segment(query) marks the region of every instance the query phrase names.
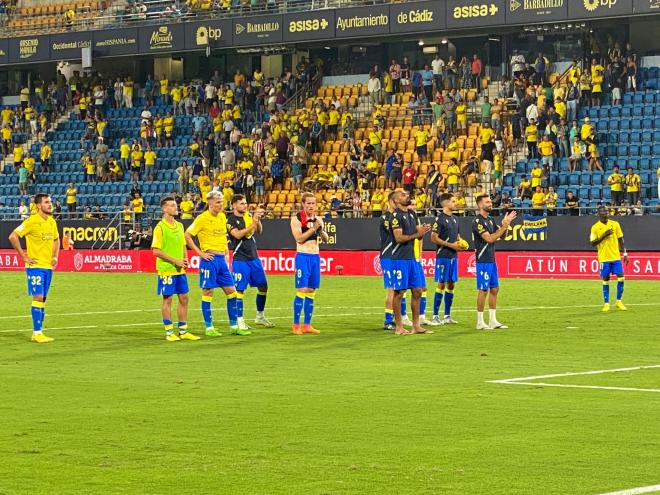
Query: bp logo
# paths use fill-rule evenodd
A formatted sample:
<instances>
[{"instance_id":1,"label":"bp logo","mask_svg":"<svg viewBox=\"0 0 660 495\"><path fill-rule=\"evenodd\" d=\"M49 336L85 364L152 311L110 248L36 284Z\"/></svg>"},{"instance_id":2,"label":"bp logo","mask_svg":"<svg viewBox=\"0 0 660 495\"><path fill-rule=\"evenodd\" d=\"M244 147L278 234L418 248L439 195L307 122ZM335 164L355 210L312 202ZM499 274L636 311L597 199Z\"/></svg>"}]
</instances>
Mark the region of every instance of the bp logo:
<instances>
[{"instance_id":1,"label":"bp logo","mask_svg":"<svg viewBox=\"0 0 660 495\"><path fill-rule=\"evenodd\" d=\"M200 26L196 31L196 46L207 46L210 41L215 41L219 40L222 36L222 32L220 28L214 28L210 26Z\"/></svg>"},{"instance_id":2,"label":"bp logo","mask_svg":"<svg viewBox=\"0 0 660 495\"><path fill-rule=\"evenodd\" d=\"M83 267L84 259L82 254L77 252L74 256L74 267L76 271L80 271Z\"/></svg>"},{"instance_id":3,"label":"bp logo","mask_svg":"<svg viewBox=\"0 0 660 495\"><path fill-rule=\"evenodd\" d=\"M596 10L600 7L604 7L611 8L616 4L618 0L583 0L583 3L586 10L590 12L594 12Z\"/></svg>"}]
</instances>

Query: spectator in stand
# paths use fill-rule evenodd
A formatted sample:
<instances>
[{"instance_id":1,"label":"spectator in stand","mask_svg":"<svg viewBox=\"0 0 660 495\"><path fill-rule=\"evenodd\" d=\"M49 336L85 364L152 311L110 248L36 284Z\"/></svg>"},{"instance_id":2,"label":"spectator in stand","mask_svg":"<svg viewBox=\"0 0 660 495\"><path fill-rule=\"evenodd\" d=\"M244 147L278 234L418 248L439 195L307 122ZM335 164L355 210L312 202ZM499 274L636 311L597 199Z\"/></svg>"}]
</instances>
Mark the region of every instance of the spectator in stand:
<instances>
[{"instance_id":1,"label":"spectator in stand","mask_svg":"<svg viewBox=\"0 0 660 495\"><path fill-rule=\"evenodd\" d=\"M555 149L555 145L550 139L548 135L544 135L541 142L539 143L538 148L539 155L541 156L542 163L548 166L551 171L554 165Z\"/></svg>"},{"instance_id":2,"label":"spectator in stand","mask_svg":"<svg viewBox=\"0 0 660 495\"><path fill-rule=\"evenodd\" d=\"M377 73L371 72L369 80L367 86L368 91L372 105L375 106L381 103L382 97L381 89L382 90L380 79L378 77Z\"/></svg>"},{"instance_id":3,"label":"spectator in stand","mask_svg":"<svg viewBox=\"0 0 660 495\"><path fill-rule=\"evenodd\" d=\"M627 173L625 177L626 191L626 195L627 201L629 205L636 205L639 200L640 196L641 179L639 175L635 173L633 167L629 166L627 169Z\"/></svg>"},{"instance_id":4,"label":"spectator in stand","mask_svg":"<svg viewBox=\"0 0 660 495\"><path fill-rule=\"evenodd\" d=\"M447 169L447 174L446 181L448 192L454 193L459 190L459 180L461 175L461 171L456 159L452 158L450 160L450 164Z\"/></svg>"},{"instance_id":5,"label":"spectator in stand","mask_svg":"<svg viewBox=\"0 0 660 495\"><path fill-rule=\"evenodd\" d=\"M525 134L527 145L528 152L526 157L529 159L537 158L537 152L538 130L535 119L530 119L528 124L525 129Z\"/></svg>"},{"instance_id":6,"label":"spectator in stand","mask_svg":"<svg viewBox=\"0 0 660 495\"><path fill-rule=\"evenodd\" d=\"M389 68L389 74L391 78L393 87L393 93L398 94L401 90L402 69L401 65L399 65L395 59L393 59Z\"/></svg>"},{"instance_id":7,"label":"spectator in stand","mask_svg":"<svg viewBox=\"0 0 660 495\"><path fill-rule=\"evenodd\" d=\"M555 191L553 186L548 186L548 192L544 195L544 202L546 206L547 210L547 216L556 216L557 212L556 208L558 200L558 195Z\"/></svg>"},{"instance_id":8,"label":"spectator in stand","mask_svg":"<svg viewBox=\"0 0 660 495\"><path fill-rule=\"evenodd\" d=\"M18 171L18 187L20 195L28 195L27 187L28 189L28 183L29 173L26 167L22 163Z\"/></svg>"},{"instance_id":9,"label":"spectator in stand","mask_svg":"<svg viewBox=\"0 0 660 495\"><path fill-rule=\"evenodd\" d=\"M465 55L461 60L458 67L458 71L460 76L460 89L469 89L471 85L471 63Z\"/></svg>"},{"instance_id":10,"label":"spectator in stand","mask_svg":"<svg viewBox=\"0 0 660 495\"><path fill-rule=\"evenodd\" d=\"M481 60L477 54L474 54L471 65L471 70L472 82L471 87L480 93L481 83L481 76L483 69L483 65Z\"/></svg>"},{"instance_id":11,"label":"spectator in stand","mask_svg":"<svg viewBox=\"0 0 660 495\"><path fill-rule=\"evenodd\" d=\"M523 72L525 68L525 58L523 54L519 53L517 49L514 49L510 62L511 67L514 78L519 78Z\"/></svg>"},{"instance_id":12,"label":"spectator in stand","mask_svg":"<svg viewBox=\"0 0 660 495\"><path fill-rule=\"evenodd\" d=\"M443 79L443 74L445 67L445 63L438 52L435 57L431 63L433 74L435 89L436 92L441 92L444 90Z\"/></svg>"},{"instance_id":13,"label":"spectator in stand","mask_svg":"<svg viewBox=\"0 0 660 495\"><path fill-rule=\"evenodd\" d=\"M415 188L416 175L416 171L412 163L406 163L402 171L403 177L403 189L407 191L411 196Z\"/></svg>"},{"instance_id":14,"label":"spectator in stand","mask_svg":"<svg viewBox=\"0 0 660 495\"><path fill-rule=\"evenodd\" d=\"M77 195L78 191L74 183L68 183L66 191L66 198L67 210L70 215L75 215L77 207Z\"/></svg>"},{"instance_id":15,"label":"spectator in stand","mask_svg":"<svg viewBox=\"0 0 660 495\"><path fill-rule=\"evenodd\" d=\"M580 141L578 136L574 136L573 141L571 155L569 158L569 172L580 171L581 167L580 163L586 150L585 144Z\"/></svg>"},{"instance_id":16,"label":"spectator in stand","mask_svg":"<svg viewBox=\"0 0 660 495\"><path fill-rule=\"evenodd\" d=\"M523 174L517 188L517 197L520 199L531 199L532 195L531 181L527 179L527 175Z\"/></svg>"},{"instance_id":17,"label":"spectator in stand","mask_svg":"<svg viewBox=\"0 0 660 495\"><path fill-rule=\"evenodd\" d=\"M620 174L620 169L618 165L615 165L613 168L612 174L609 175L607 181L610 187L611 193L612 203L617 206L623 203L624 196L624 192L625 176L622 174Z\"/></svg>"},{"instance_id":18,"label":"spectator in stand","mask_svg":"<svg viewBox=\"0 0 660 495\"><path fill-rule=\"evenodd\" d=\"M542 216L544 212L545 200L545 195L541 187L542 186L538 186L534 189L534 193L531 198L532 204L532 214L535 216Z\"/></svg>"},{"instance_id":19,"label":"spectator in stand","mask_svg":"<svg viewBox=\"0 0 660 495\"><path fill-rule=\"evenodd\" d=\"M587 147L587 151L589 155L589 159L588 168L590 172L596 169L602 172L603 168L600 159L600 153L598 148L594 131L592 131L589 137L586 141Z\"/></svg>"},{"instance_id":20,"label":"spectator in stand","mask_svg":"<svg viewBox=\"0 0 660 495\"><path fill-rule=\"evenodd\" d=\"M568 191L566 199L566 207L568 210L570 216L579 216L579 199L574 195L573 191Z\"/></svg>"},{"instance_id":21,"label":"spectator in stand","mask_svg":"<svg viewBox=\"0 0 660 495\"><path fill-rule=\"evenodd\" d=\"M427 101L431 101L433 97L433 80L434 82L433 72L429 66L430 65L425 65L423 70L421 74L422 76L422 81L424 93Z\"/></svg>"}]
</instances>

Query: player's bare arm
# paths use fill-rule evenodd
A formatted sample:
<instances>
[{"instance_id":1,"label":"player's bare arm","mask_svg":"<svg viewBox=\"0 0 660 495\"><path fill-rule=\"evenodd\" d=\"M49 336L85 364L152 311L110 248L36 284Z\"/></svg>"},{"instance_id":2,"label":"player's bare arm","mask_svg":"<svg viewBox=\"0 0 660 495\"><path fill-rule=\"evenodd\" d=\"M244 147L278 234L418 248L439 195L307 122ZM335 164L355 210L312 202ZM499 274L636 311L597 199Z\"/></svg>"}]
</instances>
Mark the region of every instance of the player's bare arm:
<instances>
[{"instance_id":1,"label":"player's bare arm","mask_svg":"<svg viewBox=\"0 0 660 495\"><path fill-rule=\"evenodd\" d=\"M592 246L596 246L611 235L613 234L613 230L611 228L607 230L602 234L602 235L591 242ZM623 239L621 239L622 243Z\"/></svg>"},{"instance_id":2,"label":"player's bare arm","mask_svg":"<svg viewBox=\"0 0 660 495\"><path fill-rule=\"evenodd\" d=\"M199 257L205 260L208 261L213 260L214 256L212 253L207 253L203 251L198 247L193 238L192 235L185 231L184 235L186 243L189 249L193 250Z\"/></svg>"},{"instance_id":3,"label":"player's bare arm","mask_svg":"<svg viewBox=\"0 0 660 495\"><path fill-rule=\"evenodd\" d=\"M323 242L328 242L329 238L329 234L325 231L325 227L323 221L318 218L317 218L315 222L315 226L317 224L319 225L316 230L318 234L321 238Z\"/></svg>"},{"instance_id":4,"label":"player's bare arm","mask_svg":"<svg viewBox=\"0 0 660 495\"><path fill-rule=\"evenodd\" d=\"M188 267L188 261L185 257L181 259L173 258L175 257L170 256L158 248L153 248L152 251L155 257L159 258L167 262L174 264L178 268L184 268Z\"/></svg>"},{"instance_id":5,"label":"player's bare arm","mask_svg":"<svg viewBox=\"0 0 660 495\"><path fill-rule=\"evenodd\" d=\"M60 239L59 238L54 240L52 252L52 257L51 264L53 269L57 268L58 262L59 254L61 243Z\"/></svg>"},{"instance_id":6,"label":"player's bare arm","mask_svg":"<svg viewBox=\"0 0 660 495\"><path fill-rule=\"evenodd\" d=\"M32 258L30 258L22 247L20 243L20 239L17 233L14 231L9 235L9 240L12 246L17 252L24 261L26 266L34 265L37 261Z\"/></svg>"},{"instance_id":7,"label":"player's bare arm","mask_svg":"<svg viewBox=\"0 0 660 495\"><path fill-rule=\"evenodd\" d=\"M304 233L302 231L302 225L300 221L294 216L291 220L291 228L292 234L294 238L298 244L303 244L311 239L318 234L317 233L316 229L310 229ZM320 228L320 224L317 218L315 225ZM327 239L327 233L326 236Z\"/></svg>"},{"instance_id":8,"label":"player's bare arm","mask_svg":"<svg viewBox=\"0 0 660 495\"><path fill-rule=\"evenodd\" d=\"M623 236L618 239L620 253L623 253L624 261L625 264L627 265L629 261L627 251L625 247L624 240Z\"/></svg>"},{"instance_id":9,"label":"player's bare arm","mask_svg":"<svg viewBox=\"0 0 660 495\"><path fill-rule=\"evenodd\" d=\"M492 234L486 232L482 232L481 236L484 241L490 243L494 243L502 237L507 231L510 225L517 216L517 212L513 211L504 216L502 221L502 225Z\"/></svg>"},{"instance_id":10,"label":"player's bare arm","mask_svg":"<svg viewBox=\"0 0 660 495\"><path fill-rule=\"evenodd\" d=\"M446 247L458 251L462 251L468 248L461 247L458 243L462 238L458 235L457 242L453 243L442 239L436 232L432 232L431 237L431 241L435 244L439 246Z\"/></svg>"},{"instance_id":11,"label":"player's bare arm","mask_svg":"<svg viewBox=\"0 0 660 495\"><path fill-rule=\"evenodd\" d=\"M396 242L400 244L407 242L411 240L420 239L424 237L431 229L431 224L424 224L417 226L417 232L413 234L407 235L403 234L403 228L398 228L393 230L393 234Z\"/></svg>"}]
</instances>

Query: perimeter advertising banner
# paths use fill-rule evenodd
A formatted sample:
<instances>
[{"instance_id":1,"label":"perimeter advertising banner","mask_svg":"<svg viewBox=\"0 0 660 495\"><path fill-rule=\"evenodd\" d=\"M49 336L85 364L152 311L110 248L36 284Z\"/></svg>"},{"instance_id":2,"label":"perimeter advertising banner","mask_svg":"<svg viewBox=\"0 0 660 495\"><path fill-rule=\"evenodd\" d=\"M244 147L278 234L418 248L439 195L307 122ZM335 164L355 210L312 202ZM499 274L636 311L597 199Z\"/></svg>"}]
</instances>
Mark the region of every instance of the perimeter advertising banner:
<instances>
[{"instance_id":1,"label":"perimeter advertising banner","mask_svg":"<svg viewBox=\"0 0 660 495\"><path fill-rule=\"evenodd\" d=\"M497 243L497 251L585 251L594 252L589 241L590 228L596 221L596 217L546 217L543 228L528 228L533 225L519 217L501 241ZM325 221L330 241L321 245L321 250L358 251L379 251L379 218L344 219L338 218ZM110 244L118 240L120 233L117 225L101 220L68 220L58 222L60 235L68 234L74 242L77 249L87 249ZM617 218L622 227L627 248L632 251L660 251L658 237L660 230L660 216L636 216ZM259 249L274 250L296 248L291 235L289 220L281 219L264 220L264 233L256 238ZM10 248L8 237L12 230L18 225L18 221L1 221L0 226L0 248ZM459 217L460 235L472 245L472 226L474 217ZM432 253L435 248L427 235L423 248ZM423 222L433 223L434 218L425 218ZM183 220L186 227L190 220Z\"/></svg>"},{"instance_id":2,"label":"perimeter advertising banner","mask_svg":"<svg viewBox=\"0 0 660 495\"><path fill-rule=\"evenodd\" d=\"M249 45L260 45L278 43L283 42L283 22L282 15L277 14L275 15L257 16L245 19L233 19L233 28L232 32L233 42L234 46Z\"/></svg>"},{"instance_id":3,"label":"perimeter advertising banner","mask_svg":"<svg viewBox=\"0 0 660 495\"><path fill-rule=\"evenodd\" d=\"M289 14L284 16L284 24L283 41L287 42L320 40L325 39L332 39L335 35L335 10L316 10L314 11Z\"/></svg>"},{"instance_id":4,"label":"perimeter advertising banner","mask_svg":"<svg viewBox=\"0 0 660 495\"><path fill-rule=\"evenodd\" d=\"M51 34L49 46L50 50L50 58L54 60L73 60L82 58L82 49L92 47L92 33L88 31L86 32L76 32L56 34Z\"/></svg>"},{"instance_id":5,"label":"perimeter advertising banner","mask_svg":"<svg viewBox=\"0 0 660 495\"><path fill-rule=\"evenodd\" d=\"M126 29L116 29L97 31L93 32L93 38L92 53L93 57L107 57L138 54L138 28L128 28Z\"/></svg>"},{"instance_id":6,"label":"perimeter advertising banner","mask_svg":"<svg viewBox=\"0 0 660 495\"><path fill-rule=\"evenodd\" d=\"M506 19L506 24L525 24L566 20L568 16L568 2L581 2L584 0L507 0Z\"/></svg>"},{"instance_id":7,"label":"perimeter advertising banner","mask_svg":"<svg viewBox=\"0 0 660 495\"><path fill-rule=\"evenodd\" d=\"M576 0L568 2L568 14L569 18L592 19L603 17L622 15L629 15L633 13L633 0Z\"/></svg>"},{"instance_id":8,"label":"perimeter advertising banner","mask_svg":"<svg viewBox=\"0 0 660 495\"><path fill-rule=\"evenodd\" d=\"M141 54L165 53L181 51L185 49L185 30L183 24L171 24L167 25L161 25L140 27L138 30L138 49Z\"/></svg>"},{"instance_id":9,"label":"perimeter advertising banner","mask_svg":"<svg viewBox=\"0 0 660 495\"><path fill-rule=\"evenodd\" d=\"M204 49L208 46L212 48L222 48L232 46L232 22L228 19L217 20L212 19L207 20L209 21L188 23L184 24L185 28L185 50L197 50Z\"/></svg>"},{"instance_id":10,"label":"perimeter advertising banner","mask_svg":"<svg viewBox=\"0 0 660 495\"><path fill-rule=\"evenodd\" d=\"M0 39L0 65L7 64L9 61L9 44L8 39L4 38L5 39Z\"/></svg>"},{"instance_id":11,"label":"perimeter advertising banner","mask_svg":"<svg viewBox=\"0 0 660 495\"><path fill-rule=\"evenodd\" d=\"M335 38L343 38L384 35L390 33L390 10L388 5L375 5L368 7L360 7L336 10Z\"/></svg>"},{"instance_id":12,"label":"perimeter advertising banner","mask_svg":"<svg viewBox=\"0 0 660 495\"><path fill-rule=\"evenodd\" d=\"M390 33L423 32L430 32L447 28L445 0L442 1L393 3L390 7Z\"/></svg>"},{"instance_id":13,"label":"perimeter advertising banner","mask_svg":"<svg viewBox=\"0 0 660 495\"><path fill-rule=\"evenodd\" d=\"M660 13L660 0L633 0L633 12L636 14Z\"/></svg>"},{"instance_id":14,"label":"perimeter advertising banner","mask_svg":"<svg viewBox=\"0 0 660 495\"><path fill-rule=\"evenodd\" d=\"M9 63L22 63L46 61L50 60L49 35L36 35L34 36L9 39L8 49L9 57Z\"/></svg>"},{"instance_id":15,"label":"perimeter advertising banner","mask_svg":"<svg viewBox=\"0 0 660 495\"><path fill-rule=\"evenodd\" d=\"M501 25L505 24L506 0L447 0L447 27L451 29L454 28L471 28L477 26L482 26Z\"/></svg>"},{"instance_id":16,"label":"perimeter advertising banner","mask_svg":"<svg viewBox=\"0 0 660 495\"><path fill-rule=\"evenodd\" d=\"M519 278L598 279L600 266L593 252L522 252L500 252L496 254L500 278ZM60 252L57 272L103 272L116 273L155 272L155 259L150 250L71 250ZM382 276L378 251L355 252L330 250L321 252L321 273L325 276ZM625 268L627 279L660 280L660 252L631 252L629 263ZM259 255L267 273L275 275L292 275L294 271L295 250L261 250ZM23 262L14 250L0 250L0 271L24 271ZM472 251L459 254L459 277L464 278L474 278L476 271L475 255ZM435 272L435 261L433 253L425 252L422 261L426 277L432 278ZM199 257L189 251L190 273L198 273Z\"/></svg>"}]
</instances>

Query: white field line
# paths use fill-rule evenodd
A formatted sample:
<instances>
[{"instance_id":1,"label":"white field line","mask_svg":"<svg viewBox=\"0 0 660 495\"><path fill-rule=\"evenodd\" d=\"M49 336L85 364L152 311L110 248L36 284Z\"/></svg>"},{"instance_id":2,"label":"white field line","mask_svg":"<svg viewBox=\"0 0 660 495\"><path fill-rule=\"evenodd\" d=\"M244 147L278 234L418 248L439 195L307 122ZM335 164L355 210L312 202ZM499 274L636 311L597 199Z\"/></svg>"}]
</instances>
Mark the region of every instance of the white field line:
<instances>
[{"instance_id":1,"label":"white field line","mask_svg":"<svg viewBox=\"0 0 660 495\"><path fill-rule=\"evenodd\" d=\"M161 308L150 308L148 309L110 310L100 311L79 312L63 313L47 313L47 317L60 316L80 316L110 314L118 314L160 312ZM498 311L523 311L546 310L576 309L591 308L601 308L603 304L595 305L580 305L558 306L536 306L504 307L498 308ZM1 315L0 320L5 319L9 319L32 318L28 312L20 315ZM653 306L660 306L660 302L655 303L648 303L626 304L630 307ZM361 309L370 310L383 309L383 306L353 306L352 309ZM475 313L476 309L452 309L453 312L464 313ZM291 310L291 307L266 307L267 311L287 310ZM223 306L219 307L224 301L220 300L212 311L227 311ZM346 309L346 306L338 307L327 307L323 306L323 309L331 310L334 309ZM191 307L188 311L201 311L201 309L196 307Z\"/></svg>"},{"instance_id":2,"label":"white field line","mask_svg":"<svg viewBox=\"0 0 660 495\"><path fill-rule=\"evenodd\" d=\"M622 490L620 491L604 493L599 495L639 495L649 493L655 493L660 492L660 484L656 484L658 485L653 485L644 487L640 487Z\"/></svg>"},{"instance_id":3,"label":"white field line","mask_svg":"<svg viewBox=\"0 0 660 495\"><path fill-rule=\"evenodd\" d=\"M139 323L112 324L58 327L47 327L43 330L47 332L53 330L89 329L100 328L118 328L127 327L152 326L163 326L162 322L158 322L150 321L151 322ZM379 315L383 313L347 313L325 314L314 315L314 318L348 317L366 315ZM32 328L26 329L10 329L0 330L0 333L8 333L33 332ZM290 315L286 316L282 316L268 317L269 320L286 319L291 319ZM256 328L261 328L257 326Z\"/></svg>"},{"instance_id":4,"label":"white field line","mask_svg":"<svg viewBox=\"0 0 660 495\"><path fill-rule=\"evenodd\" d=\"M628 372L646 369L655 369L660 368L660 365L649 365L647 366L642 366L601 370L595 370L579 372L572 372L532 376L489 381L488 383L492 383L510 385L520 385L540 387L572 388L587 389L625 391L634 391L641 392L660 393L660 389L625 387L601 386L570 384L563 384L540 382L536 381L541 379L565 377L570 376L581 376Z\"/></svg>"}]
</instances>

